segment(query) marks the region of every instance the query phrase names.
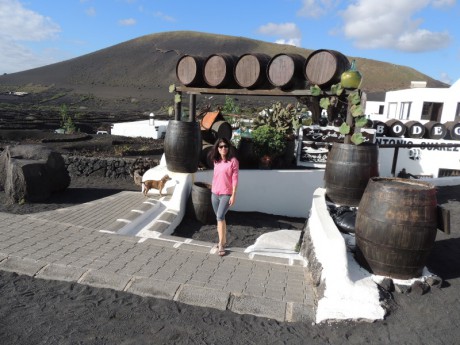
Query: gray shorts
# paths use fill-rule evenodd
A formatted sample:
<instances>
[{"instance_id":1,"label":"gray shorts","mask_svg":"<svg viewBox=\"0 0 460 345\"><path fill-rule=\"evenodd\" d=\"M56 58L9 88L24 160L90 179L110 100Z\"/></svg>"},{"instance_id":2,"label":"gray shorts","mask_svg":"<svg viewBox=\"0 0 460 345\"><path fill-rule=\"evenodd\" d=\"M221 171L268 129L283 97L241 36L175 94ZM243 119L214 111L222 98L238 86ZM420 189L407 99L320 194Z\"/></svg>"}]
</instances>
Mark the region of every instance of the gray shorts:
<instances>
[{"instance_id":1,"label":"gray shorts","mask_svg":"<svg viewBox=\"0 0 460 345\"><path fill-rule=\"evenodd\" d=\"M229 202L231 195L217 195L213 193L212 192L211 199L212 205L217 221L221 221L225 220L225 215L230 207Z\"/></svg>"}]
</instances>

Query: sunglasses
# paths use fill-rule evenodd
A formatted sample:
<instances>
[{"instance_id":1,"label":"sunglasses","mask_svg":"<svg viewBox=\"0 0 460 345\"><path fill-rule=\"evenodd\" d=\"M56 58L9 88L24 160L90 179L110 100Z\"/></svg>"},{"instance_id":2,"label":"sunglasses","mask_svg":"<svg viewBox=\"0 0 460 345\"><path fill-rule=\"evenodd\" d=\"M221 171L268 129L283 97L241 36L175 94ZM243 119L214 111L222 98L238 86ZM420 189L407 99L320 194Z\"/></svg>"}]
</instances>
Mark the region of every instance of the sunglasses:
<instances>
[{"instance_id":1,"label":"sunglasses","mask_svg":"<svg viewBox=\"0 0 460 345\"><path fill-rule=\"evenodd\" d=\"M226 145L219 145L218 148L228 148L228 146Z\"/></svg>"}]
</instances>

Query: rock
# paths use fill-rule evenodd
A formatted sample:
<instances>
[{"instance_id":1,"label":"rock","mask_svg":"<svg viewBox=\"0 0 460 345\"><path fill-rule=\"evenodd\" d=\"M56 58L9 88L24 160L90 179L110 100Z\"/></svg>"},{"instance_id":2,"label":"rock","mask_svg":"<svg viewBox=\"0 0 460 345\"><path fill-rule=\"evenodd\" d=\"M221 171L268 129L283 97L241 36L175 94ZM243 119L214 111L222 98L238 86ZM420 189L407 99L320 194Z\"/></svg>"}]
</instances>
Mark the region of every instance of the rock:
<instances>
[{"instance_id":1,"label":"rock","mask_svg":"<svg viewBox=\"0 0 460 345\"><path fill-rule=\"evenodd\" d=\"M396 292L404 294L410 293L411 289L411 286L407 285L404 285L394 284L395 290Z\"/></svg>"},{"instance_id":2,"label":"rock","mask_svg":"<svg viewBox=\"0 0 460 345\"><path fill-rule=\"evenodd\" d=\"M443 282L442 278L441 278L437 276L430 276L426 278L426 283L430 286L434 286L441 287Z\"/></svg>"},{"instance_id":3,"label":"rock","mask_svg":"<svg viewBox=\"0 0 460 345\"><path fill-rule=\"evenodd\" d=\"M390 292L394 291L394 287L393 280L389 278L385 278L380 282L378 284L379 286L386 291Z\"/></svg>"},{"instance_id":4,"label":"rock","mask_svg":"<svg viewBox=\"0 0 460 345\"><path fill-rule=\"evenodd\" d=\"M16 146L7 146L0 156L0 186L5 192L7 199L12 203L17 203L27 201L43 201L49 198L52 193L64 190L70 185L70 177L65 165L64 159L60 154L41 145L18 145Z\"/></svg>"},{"instance_id":5,"label":"rock","mask_svg":"<svg viewBox=\"0 0 460 345\"><path fill-rule=\"evenodd\" d=\"M430 286L427 284L420 281L416 281L412 284L411 289L411 291L419 295L423 295L429 291L430 290Z\"/></svg>"}]
</instances>

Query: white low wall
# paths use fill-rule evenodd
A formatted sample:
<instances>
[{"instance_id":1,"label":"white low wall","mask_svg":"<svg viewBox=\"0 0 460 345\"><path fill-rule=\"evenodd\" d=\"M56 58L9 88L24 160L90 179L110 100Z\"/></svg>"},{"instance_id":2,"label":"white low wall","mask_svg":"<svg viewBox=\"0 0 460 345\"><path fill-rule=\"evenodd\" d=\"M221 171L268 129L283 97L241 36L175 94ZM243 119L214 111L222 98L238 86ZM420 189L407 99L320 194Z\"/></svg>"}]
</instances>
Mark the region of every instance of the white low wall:
<instances>
[{"instance_id":1,"label":"white low wall","mask_svg":"<svg viewBox=\"0 0 460 345\"><path fill-rule=\"evenodd\" d=\"M169 121L155 120L153 125L150 125L150 120L146 120L142 121L137 121L131 122L117 123L113 124L111 131L111 135L117 135L131 137L143 137L156 139L160 139L162 134L166 132L166 128Z\"/></svg>"},{"instance_id":2,"label":"white low wall","mask_svg":"<svg viewBox=\"0 0 460 345\"><path fill-rule=\"evenodd\" d=\"M270 214L286 216L307 218L312 204L312 194L318 188L324 185L324 169L312 169L310 170L240 170L236 201L231 210L245 212L260 212ZM194 181L211 183L213 170L207 170L205 171L200 171L194 174Z\"/></svg>"}]
</instances>

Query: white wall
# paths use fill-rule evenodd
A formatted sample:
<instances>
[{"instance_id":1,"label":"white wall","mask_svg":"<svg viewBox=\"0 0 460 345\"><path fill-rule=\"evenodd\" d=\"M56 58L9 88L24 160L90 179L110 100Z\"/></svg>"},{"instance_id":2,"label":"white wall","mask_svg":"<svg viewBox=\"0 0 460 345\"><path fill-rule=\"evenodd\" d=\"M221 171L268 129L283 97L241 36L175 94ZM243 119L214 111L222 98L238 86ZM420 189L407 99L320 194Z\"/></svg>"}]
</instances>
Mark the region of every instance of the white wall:
<instances>
[{"instance_id":1,"label":"white wall","mask_svg":"<svg viewBox=\"0 0 460 345\"><path fill-rule=\"evenodd\" d=\"M310 170L240 170L237 194L237 200L231 210L243 212L259 212L278 215L307 218L311 207L313 193L316 189L324 186L324 169L312 169ZM194 181L211 183L213 171L211 170L197 172L194 177Z\"/></svg>"},{"instance_id":2,"label":"white wall","mask_svg":"<svg viewBox=\"0 0 460 345\"><path fill-rule=\"evenodd\" d=\"M166 127L169 121L157 120L154 121L154 126L150 125L149 120L145 120L141 121L128 122L120 123L114 123L110 133L113 135L117 135L131 137L142 137L158 139L161 138L161 132L166 132Z\"/></svg>"}]
</instances>

